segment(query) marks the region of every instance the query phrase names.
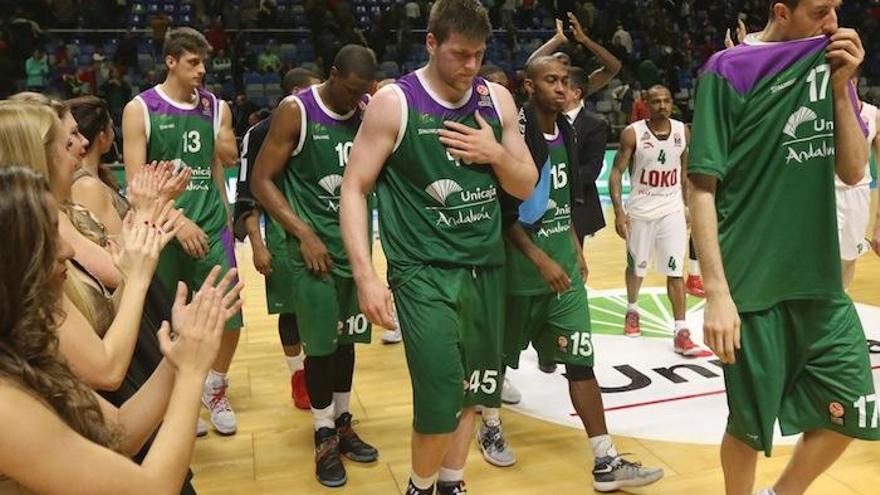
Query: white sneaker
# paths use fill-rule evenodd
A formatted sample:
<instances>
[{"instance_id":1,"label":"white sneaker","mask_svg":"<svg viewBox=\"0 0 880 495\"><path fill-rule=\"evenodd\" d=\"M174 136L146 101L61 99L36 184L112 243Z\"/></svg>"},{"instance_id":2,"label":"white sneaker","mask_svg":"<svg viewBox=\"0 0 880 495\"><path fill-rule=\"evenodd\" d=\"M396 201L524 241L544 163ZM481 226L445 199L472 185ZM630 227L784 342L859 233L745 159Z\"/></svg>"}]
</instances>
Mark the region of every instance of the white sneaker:
<instances>
[{"instance_id":1,"label":"white sneaker","mask_svg":"<svg viewBox=\"0 0 880 495\"><path fill-rule=\"evenodd\" d=\"M386 330L381 338L382 344L395 344L401 342L402 338L399 328L394 330Z\"/></svg>"},{"instance_id":2,"label":"white sneaker","mask_svg":"<svg viewBox=\"0 0 880 495\"><path fill-rule=\"evenodd\" d=\"M207 424L200 416L197 421L196 430L196 437L202 437L207 435L208 429Z\"/></svg>"},{"instance_id":3,"label":"white sneaker","mask_svg":"<svg viewBox=\"0 0 880 495\"><path fill-rule=\"evenodd\" d=\"M502 388L501 399L503 403L514 405L519 403L522 399L521 392L509 381L508 377L505 376Z\"/></svg>"},{"instance_id":4,"label":"white sneaker","mask_svg":"<svg viewBox=\"0 0 880 495\"><path fill-rule=\"evenodd\" d=\"M237 423L235 414L228 402L226 395L226 391L228 387L228 379L224 378L220 384L210 383L211 377L209 377L203 388L202 401L203 405L210 411L210 419L216 431L223 435L231 435L235 433L237 428Z\"/></svg>"}]
</instances>

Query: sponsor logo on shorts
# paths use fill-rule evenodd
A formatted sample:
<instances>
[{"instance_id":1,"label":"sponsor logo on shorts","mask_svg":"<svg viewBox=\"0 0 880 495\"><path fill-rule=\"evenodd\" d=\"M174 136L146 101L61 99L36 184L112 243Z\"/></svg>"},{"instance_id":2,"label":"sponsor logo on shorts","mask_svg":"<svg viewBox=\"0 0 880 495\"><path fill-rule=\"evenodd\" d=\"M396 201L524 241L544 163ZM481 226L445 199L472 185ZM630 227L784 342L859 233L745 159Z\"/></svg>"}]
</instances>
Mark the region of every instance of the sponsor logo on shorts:
<instances>
[{"instance_id":1,"label":"sponsor logo on shorts","mask_svg":"<svg viewBox=\"0 0 880 495\"><path fill-rule=\"evenodd\" d=\"M559 350L564 353L567 353L568 347L569 342L567 337L565 336L559 336L557 339L557 345Z\"/></svg>"},{"instance_id":2,"label":"sponsor logo on shorts","mask_svg":"<svg viewBox=\"0 0 880 495\"><path fill-rule=\"evenodd\" d=\"M672 346L674 318L664 287L641 289L639 302L642 337L634 339L623 336L624 319L627 308L626 289L604 290L588 290L595 372L602 389L606 418L610 431L617 435L656 440L717 445L725 428L728 414L723 374L724 365L715 357L685 358L674 353ZM526 415L581 430L582 426L571 405L562 371L547 375L537 369L537 355L532 348L522 354L519 370L509 370L508 375L523 394L523 401L513 408ZM880 307L857 303L856 307L865 330L875 385L880 391ZM829 420L841 425L848 411L854 418L857 411L865 410L865 424L870 425L875 406L871 397L861 402L823 402L815 404L820 412L827 411ZM704 300L688 296L686 320L694 342L704 347L702 333ZM798 437L782 437L777 429L774 436L775 444L793 444ZM746 437L752 442L758 442L761 436L751 431Z\"/></svg>"}]
</instances>

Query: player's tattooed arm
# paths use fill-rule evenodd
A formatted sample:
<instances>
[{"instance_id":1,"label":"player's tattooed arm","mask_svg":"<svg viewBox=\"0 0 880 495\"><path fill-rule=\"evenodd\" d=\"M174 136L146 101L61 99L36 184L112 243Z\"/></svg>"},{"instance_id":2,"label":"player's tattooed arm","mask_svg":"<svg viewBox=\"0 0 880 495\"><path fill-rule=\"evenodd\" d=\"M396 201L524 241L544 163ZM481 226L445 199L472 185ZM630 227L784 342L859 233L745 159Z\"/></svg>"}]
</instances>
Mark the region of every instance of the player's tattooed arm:
<instances>
[{"instance_id":1,"label":"player's tattooed arm","mask_svg":"<svg viewBox=\"0 0 880 495\"><path fill-rule=\"evenodd\" d=\"M556 261L534 243L529 235L519 223L514 223L512 226L505 230L504 235L514 246L517 249L537 267L542 277L550 288L557 293L562 293L568 290L571 284L571 279Z\"/></svg>"},{"instance_id":2,"label":"player's tattooed arm","mask_svg":"<svg viewBox=\"0 0 880 495\"><path fill-rule=\"evenodd\" d=\"M622 184L623 174L629 166L635 152L636 142L636 137L634 128L630 125L621 133L620 142L620 146L614 160L614 164L609 177L609 189L615 215L615 228L618 235L623 239L627 239L628 235L628 217L624 209L622 199Z\"/></svg>"},{"instance_id":3,"label":"player's tattooed arm","mask_svg":"<svg viewBox=\"0 0 880 495\"><path fill-rule=\"evenodd\" d=\"M865 52L861 40L854 29L840 28L830 35L830 43L826 49L826 55L832 70L831 79L835 122L834 131L836 155L835 170L837 174L844 183L851 185L857 184L864 176L865 164L868 160L868 148L857 107L854 103L855 95L851 80L856 70L863 60Z\"/></svg>"},{"instance_id":4,"label":"player's tattooed arm","mask_svg":"<svg viewBox=\"0 0 880 495\"><path fill-rule=\"evenodd\" d=\"M370 252L370 234L367 227L369 215L366 197L373 189L376 181L387 159L393 151L398 138L402 108L400 98L393 87L387 86L376 93L368 105L361 125L353 143L348 163L345 169L340 196L340 224L342 236L357 288L359 308L371 322L387 328L395 328L394 309L390 290L375 272Z\"/></svg>"},{"instance_id":5,"label":"player's tattooed arm","mask_svg":"<svg viewBox=\"0 0 880 495\"><path fill-rule=\"evenodd\" d=\"M301 125L303 116L300 107L294 99L288 99L280 104L273 116L268 133L254 164L251 181L251 189L256 199L268 214L282 225L285 230L299 239L301 252L309 270L322 275L328 275L332 267L332 260L326 247L311 227L294 212L284 195L275 183L275 178L285 170L289 158L299 142Z\"/></svg>"},{"instance_id":6,"label":"player's tattooed arm","mask_svg":"<svg viewBox=\"0 0 880 495\"><path fill-rule=\"evenodd\" d=\"M740 319L728 286L722 262L718 240L718 226L715 199L717 179L706 175L692 175L691 180L690 198L692 229L692 234L697 251L700 255L700 266L704 281L707 302L704 319L704 338L706 343L722 362L732 364L736 360L735 351L740 348Z\"/></svg>"}]
</instances>

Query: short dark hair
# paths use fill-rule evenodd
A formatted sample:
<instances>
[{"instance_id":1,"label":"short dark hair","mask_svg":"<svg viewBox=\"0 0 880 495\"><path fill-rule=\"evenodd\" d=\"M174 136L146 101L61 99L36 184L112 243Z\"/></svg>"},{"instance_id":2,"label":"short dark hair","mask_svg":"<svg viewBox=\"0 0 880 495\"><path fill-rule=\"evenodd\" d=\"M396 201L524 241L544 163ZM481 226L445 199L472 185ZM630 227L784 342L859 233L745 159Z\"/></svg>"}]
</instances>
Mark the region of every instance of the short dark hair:
<instances>
[{"instance_id":1,"label":"short dark hair","mask_svg":"<svg viewBox=\"0 0 880 495\"><path fill-rule=\"evenodd\" d=\"M281 86L282 92L286 95L292 92L296 88L301 88L309 85L311 80L320 80L321 78L311 70L299 67L289 70L284 76L281 82Z\"/></svg>"},{"instance_id":2,"label":"short dark hair","mask_svg":"<svg viewBox=\"0 0 880 495\"><path fill-rule=\"evenodd\" d=\"M428 21L428 32L432 33L439 45L448 39L451 34L460 34L469 39L484 40L491 34L491 25L487 11L478 0L437 0L431 8Z\"/></svg>"},{"instance_id":3,"label":"short dark hair","mask_svg":"<svg viewBox=\"0 0 880 495\"><path fill-rule=\"evenodd\" d=\"M769 16L772 21L773 17L773 8L777 3L781 3L787 6L791 10L796 9L799 4L800 0L770 0L768 10L769 8Z\"/></svg>"},{"instance_id":4,"label":"short dark hair","mask_svg":"<svg viewBox=\"0 0 880 495\"><path fill-rule=\"evenodd\" d=\"M211 50L211 46L203 34L195 29L187 27L180 27L168 31L165 38L163 50L163 56L171 56L178 59L186 52L198 54L203 56L208 54Z\"/></svg>"},{"instance_id":5,"label":"short dark hair","mask_svg":"<svg viewBox=\"0 0 880 495\"><path fill-rule=\"evenodd\" d=\"M545 55L543 56L535 57L526 65L526 78L534 80L539 76L543 67L555 63L566 65L558 58L551 55Z\"/></svg>"},{"instance_id":6,"label":"short dark hair","mask_svg":"<svg viewBox=\"0 0 880 495\"><path fill-rule=\"evenodd\" d=\"M481 68L479 72L479 76L486 78L493 74L506 72L502 68L496 65L490 64L484 64Z\"/></svg>"},{"instance_id":7,"label":"short dark hair","mask_svg":"<svg viewBox=\"0 0 880 495\"><path fill-rule=\"evenodd\" d=\"M582 97L586 96L587 88L589 81L589 77L585 70L580 67L572 66L569 70L569 85L571 88L580 89L582 93Z\"/></svg>"},{"instance_id":8,"label":"short dark hair","mask_svg":"<svg viewBox=\"0 0 880 495\"><path fill-rule=\"evenodd\" d=\"M370 49L361 45L349 44L341 48L334 59L333 65L342 77L346 77L352 73L365 80L375 80L376 75L377 63L374 52Z\"/></svg>"}]
</instances>

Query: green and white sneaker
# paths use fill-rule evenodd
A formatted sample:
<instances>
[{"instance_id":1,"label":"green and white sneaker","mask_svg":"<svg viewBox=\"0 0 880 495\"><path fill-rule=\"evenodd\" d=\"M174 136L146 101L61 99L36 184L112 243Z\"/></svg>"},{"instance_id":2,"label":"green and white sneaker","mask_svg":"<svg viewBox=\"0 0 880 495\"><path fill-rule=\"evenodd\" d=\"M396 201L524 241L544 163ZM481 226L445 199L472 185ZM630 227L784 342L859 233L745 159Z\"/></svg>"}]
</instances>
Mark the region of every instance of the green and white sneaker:
<instances>
[{"instance_id":1,"label":"green and white sneaker","mask_svg":"<svg viewBox=\"0 0 880 495\"><path fill-rule=\"evenodd\" d=\"M665 472L660 468L652 468L644 467L639 463L630 462L621 456L613 457L607 456L596 459L593 471L593 485L595 490L599 492L610 492L619 490L626 487L637 487L651 484L662 478Z\"/></svg>"}]
</instances>

